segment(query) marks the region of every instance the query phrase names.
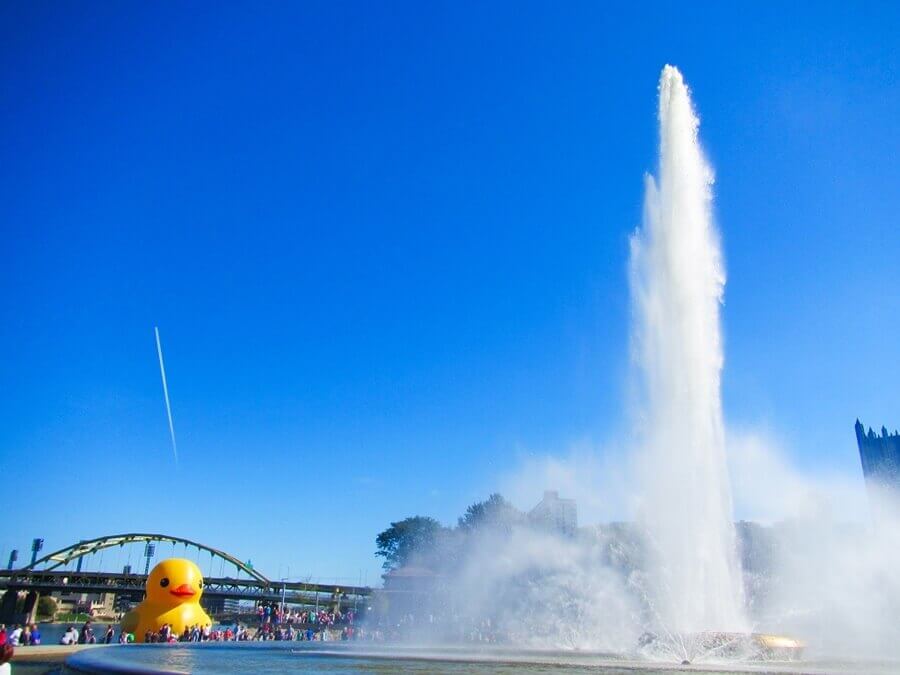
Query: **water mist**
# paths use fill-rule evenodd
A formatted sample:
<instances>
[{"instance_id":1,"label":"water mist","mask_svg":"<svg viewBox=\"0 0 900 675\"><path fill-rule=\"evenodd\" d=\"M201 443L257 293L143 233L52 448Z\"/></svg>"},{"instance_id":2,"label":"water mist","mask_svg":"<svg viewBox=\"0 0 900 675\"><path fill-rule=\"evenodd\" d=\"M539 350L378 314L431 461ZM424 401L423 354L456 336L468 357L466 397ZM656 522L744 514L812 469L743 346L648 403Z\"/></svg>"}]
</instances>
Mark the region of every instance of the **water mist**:
<instances>
[{"instance_id":1,"label":"water mist","mask_svg":"<svg viewBox=\"0 0 900 675\"><path fill-rule=\"evenodd\" d=\"M680 71L671 66L664 67L659 84L659 123L660 137L658 179L647 176L643 224L631 241L631 281L634 318L633 347L639 374L641 399L639 468L640 520L648 541L646 596L657 629L674 635L710 631L742 631L747 628L742 609L741 576L736 551L719 384L723 361L719 311L726 279L718 237L711 212L713 174L698 142L699 121Z\"/></svg>"}]
</instances>

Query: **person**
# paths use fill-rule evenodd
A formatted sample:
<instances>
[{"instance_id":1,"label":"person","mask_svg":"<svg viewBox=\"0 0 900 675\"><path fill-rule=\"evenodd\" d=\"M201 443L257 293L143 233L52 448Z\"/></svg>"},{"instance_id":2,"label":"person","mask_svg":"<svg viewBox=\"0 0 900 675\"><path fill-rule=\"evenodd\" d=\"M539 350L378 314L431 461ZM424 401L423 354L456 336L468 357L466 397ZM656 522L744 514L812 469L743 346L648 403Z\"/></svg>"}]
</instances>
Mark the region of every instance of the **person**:
<instances>
[{"instance_id":1,"label":"person","mask_svg":"<svg viewBox=\"0 0 900 675\"><path fill-rule=\"evenodd\" d=\"M8 642L12 647L19 646L22 634L22 629L20 625L15 625L13 629L8 636Z\"/></svg>"},{"instance_id":2,"label":"person","mask_svg":"<svg viewBox=\"0 0 900 675\"><path fill-rule=\"evenodd\" d=\"M41 645L41 634L38 628L38 624L32 624L31 629L31 640L30 645Z\"/></svg>"},{"instance_id":3,"label":"person","mask_svg":"<svg viewBox=\"0 0 900 675\"><path fill-rule=\"evenodd\" d=\"M60 644L65 645L73 645L78 644L78 632L73 625L69 625L65 634L60 638Z\"/></svg>"},{"instance_id":4,"label":"person","mask_svg":"<svg viewBox=\"0 0 900 675\"><path fill-rule=\"evenodd\" d=\"M121 630L119 636L118 643L121 644L126 644L128 641L128 634L125 630Z\"/></svg>"},{"instance_id":5,"label":"person","mask_svg":"<svg viewBox=\"0 0 900 675\"><path fill-rule=\"evenodd\" d=\"M32 644L31 637L31 632L29 624L25 624L22 630L22 634L20 638L20 644L23 646L28 646Z\"/></svg>"},{"instance_id":6,"label":"person","mask_svg":"<svg viewBox=\"0 0 900 675\"><path fill-rule=\"evenodd\" d=\"M93 631L90 618L84 624L81 630L80 643L85 644L94 644L96 641Z\"/></svg>"},{"instance_id":7,"label":"person","mask_svg":"<svg viewBox=\"0 0 900 675\"><path fill-rule=\"evenodd\" d=\"M11 675L12 670L9 662L12 659L14 652L13 646L8 643L4 643L0 648L0 675Z\"/></svg>"},{"instance_id":8,"label":"person","mask_svg":"<svg viewBox=\"0 0 900 675\"><path fill-rule=\"evenodd\" d=\"M7 633L5 624L0 624L0 646L5 645L7 641Z\"/></svg>"},{"instance_id":9,"label":"person","mask_svg":"<svg viewBox=\"0 0 900 675\"><path fill-rule=\"evenodd\" d=\"M105 644L111 644L114 636L114 629L112 625L109 625L106 632L104 640Z\"/></svg>"}]
</instances>

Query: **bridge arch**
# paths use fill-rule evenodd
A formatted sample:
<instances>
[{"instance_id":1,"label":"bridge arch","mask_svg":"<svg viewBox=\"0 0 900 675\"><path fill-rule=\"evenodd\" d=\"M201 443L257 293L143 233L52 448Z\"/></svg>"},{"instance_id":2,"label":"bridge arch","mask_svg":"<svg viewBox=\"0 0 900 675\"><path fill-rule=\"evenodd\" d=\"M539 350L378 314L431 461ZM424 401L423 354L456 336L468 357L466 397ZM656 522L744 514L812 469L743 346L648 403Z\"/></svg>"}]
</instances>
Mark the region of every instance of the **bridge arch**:
<instances>
[{"instance_id":1,"label":"bridge arch","mask_svg":"<svg viewBox=\"0 0 900 675\"><path fill-rule=\"evenodd\" d=\"M235 566L239 572L243 572L266 586L271 586L270 580L242 561L225 552L188 539L170 535L149 533L126 533L128 534L109 535L89 540L84 540L49 554L26 566L21 569L34 571L40 568L46 571L51 571L83 556L90 555L104 549L135 543L153 542L179 544L196 548L201 551L205 551Z\"/></svg>"}]
</instances>

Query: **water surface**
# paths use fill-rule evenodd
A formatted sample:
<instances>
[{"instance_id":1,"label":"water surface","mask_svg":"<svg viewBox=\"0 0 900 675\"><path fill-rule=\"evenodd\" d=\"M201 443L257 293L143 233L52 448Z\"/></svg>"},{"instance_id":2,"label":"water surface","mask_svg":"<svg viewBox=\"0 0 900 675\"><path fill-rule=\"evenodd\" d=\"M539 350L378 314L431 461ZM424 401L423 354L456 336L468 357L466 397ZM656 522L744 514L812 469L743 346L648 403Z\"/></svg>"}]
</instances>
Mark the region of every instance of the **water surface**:
<instances>
[{"instance_id":1,"label":"water surface","mask_svg":"<svg viewBox=\"0 0 900 675\"><path fill-rule=\"evenodd\" d=\"M522 672L531 675L583 675L601 673L605 675L646 675L677 672L728 673L767 673L839 675L866 673L877 675L900 672L900 662L835 661L712 663L684 666L673 663L656 663L633 660L616 655L592 652L527 650L501 648L439 647L435 648L333 643L270 642L266 643L223 643L117 646L83 652L72 657L69 662L82 668L143 668L150 672L226 673L231 672L274 673L326 673L333 675L376 673L419 673L509 675Z\"/></svg>"}]
</instances>

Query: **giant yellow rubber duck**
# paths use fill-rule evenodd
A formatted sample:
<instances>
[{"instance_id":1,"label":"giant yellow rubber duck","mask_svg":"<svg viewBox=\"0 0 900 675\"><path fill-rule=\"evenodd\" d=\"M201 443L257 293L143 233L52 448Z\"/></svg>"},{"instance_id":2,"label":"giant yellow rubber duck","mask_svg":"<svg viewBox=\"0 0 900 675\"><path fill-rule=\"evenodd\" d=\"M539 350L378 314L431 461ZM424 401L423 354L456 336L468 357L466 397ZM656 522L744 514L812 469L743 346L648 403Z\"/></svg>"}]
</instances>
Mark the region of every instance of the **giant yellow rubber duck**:
<instances>
[{"instance_id":1,"label":"giant yellow rubber duck","mask_svg":"<svg viewBox=\"0 0 900 675\"><path fill-rule=\"evenodd\" d=\"M203 590L203 580L201 571L195 563L189 560L180 558L171 558L162 561L155 566L148 576L145 599L136 607L122 618L121 626L123 631L133 633L137 642L144 642L146 631L157 632L167 623L171 628L171 634L177 638L183 633L184 629L198 624L201 628L212 622L199 603Z\"/></svg>"}]
</instances>

